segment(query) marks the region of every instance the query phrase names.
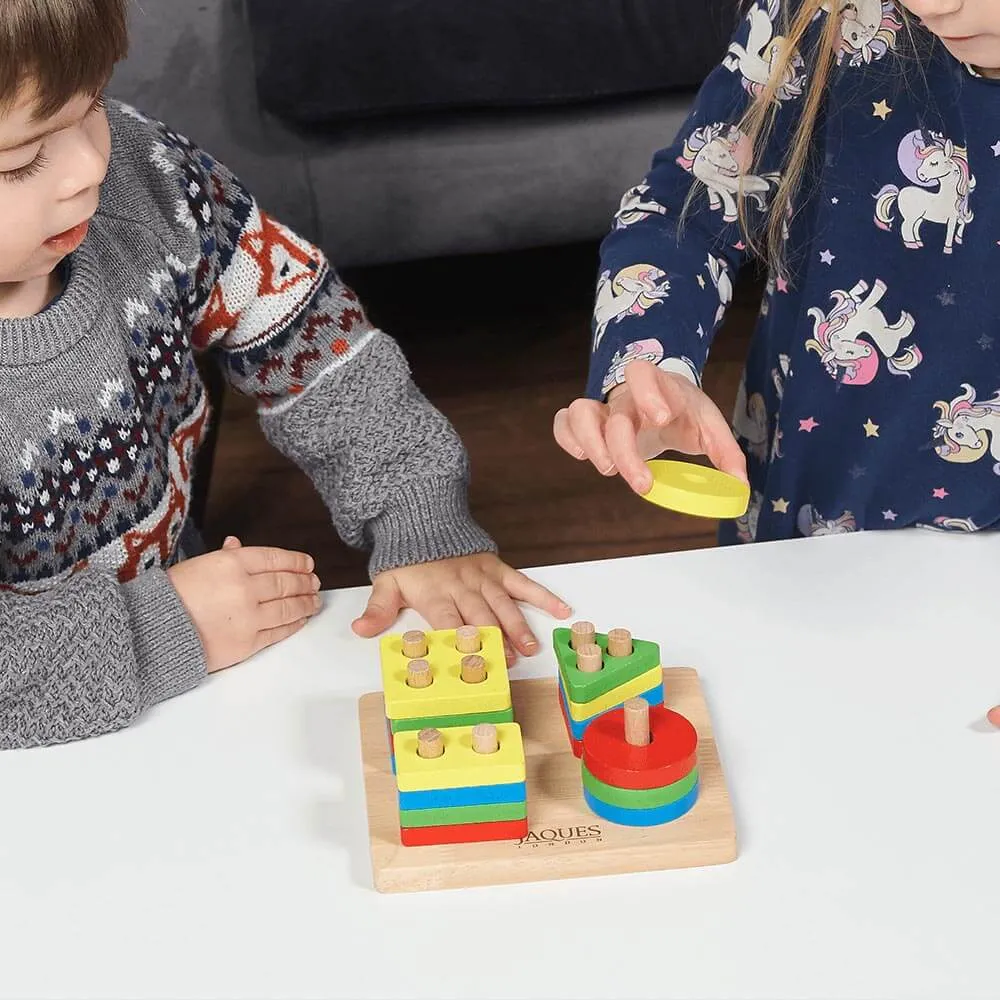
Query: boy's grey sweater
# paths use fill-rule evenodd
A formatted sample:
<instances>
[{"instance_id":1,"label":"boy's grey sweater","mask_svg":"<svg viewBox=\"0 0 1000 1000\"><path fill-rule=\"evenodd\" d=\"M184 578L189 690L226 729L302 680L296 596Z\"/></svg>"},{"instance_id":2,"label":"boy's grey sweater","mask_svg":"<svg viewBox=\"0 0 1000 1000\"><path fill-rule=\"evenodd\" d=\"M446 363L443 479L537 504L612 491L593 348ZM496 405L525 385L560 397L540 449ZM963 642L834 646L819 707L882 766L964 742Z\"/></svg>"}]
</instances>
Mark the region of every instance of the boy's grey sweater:
<instances>
[{"instance_id":1,"label":"boy's grey sweater","mask_svg":"<svg viewBox=\"0 0 1000 1000\"><path fill-rule=\"evenodd\" d=\"M371 574L407 564L493 550L492 540L472 521L467 506L467 458L449 422L416 390L397 344L369 324L354 294L342 284L319 252L261 213L249 194L224 167L165 127L120 104L108 103L114 150L99 207L84 245L70 258L65 292L41 314L22 320L0 320L0 723L0 748L22 747L83 738L126 726L151 705L195 686L206 672L200 640L165 571L177 558L187 515L194 454L208 421L206 394L194 361L195 352L212 351L234 388L257 398L266 437L310 474L347 543L371 547Z\"/></svg>"}]
</instances>

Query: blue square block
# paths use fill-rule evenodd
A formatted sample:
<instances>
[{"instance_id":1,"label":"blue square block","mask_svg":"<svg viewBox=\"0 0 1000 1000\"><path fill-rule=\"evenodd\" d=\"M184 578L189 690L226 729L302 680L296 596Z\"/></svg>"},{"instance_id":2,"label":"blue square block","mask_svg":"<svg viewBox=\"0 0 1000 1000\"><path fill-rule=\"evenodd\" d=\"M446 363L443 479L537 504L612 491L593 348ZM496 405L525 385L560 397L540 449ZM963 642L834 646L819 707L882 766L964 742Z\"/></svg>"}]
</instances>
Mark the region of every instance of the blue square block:
<instances>
[{"instance_id":1,"label":"blue square block","mask_svg":"<svg viewBox=\"0 0 1000 1000\"><path fill-rule=\"evenodd\" d=\"M399 793L399 808L404 811L423 809L518 803L526 801L526 782L470 787L461 787L437 790L429 790Z\"/></svg>"}]
</instances>

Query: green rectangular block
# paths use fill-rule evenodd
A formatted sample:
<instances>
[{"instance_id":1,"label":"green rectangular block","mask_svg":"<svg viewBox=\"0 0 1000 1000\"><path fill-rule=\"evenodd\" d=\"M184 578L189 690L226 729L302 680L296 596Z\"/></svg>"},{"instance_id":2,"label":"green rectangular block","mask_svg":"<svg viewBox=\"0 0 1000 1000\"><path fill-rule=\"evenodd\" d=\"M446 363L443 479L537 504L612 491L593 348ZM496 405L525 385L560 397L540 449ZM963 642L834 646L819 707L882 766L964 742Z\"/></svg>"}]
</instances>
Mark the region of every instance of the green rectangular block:
<instances>
[{"instance_id":1,"label":"green rectangular block","mask_svg":"<svg viewBox=\"0 0 1000 1000\"><path fill-rule=\"evenodd\" d=\"M515 802L488 805L412 810L400 810L400 826L405 829L410 828L519 820L527 817L527 802Z\"/></svg>"},{"instance_id":2,"label":"green rectangular block","mask_svg":"<svg viewBox=\"0 0 1000 1000\"><path fill-rule=\"evenodd\" d=\"M571 630L567 628L556 628L553 632L554 649L565 689L571 701L582 704L593 700L650 670L661 665L659 645L653 642L633 638L633 653L627 657L610 657L607 653L607 634L597 633L595 641L602 651L604 668L595 673L581 672L577 667L577 656L571 645Z\"/></svg>"},{"instance_id":3,"label":"green rectangular block","mask_svg":"<svg viewBox=\"0 0 1000 1000\"><path fill-rule=\"evenodd\" d=\"M501 711L474 713L462 715L443 716L408 719L390 720L391 731L395 733L405 731L413 731L425 728L435 728L439 729L453 727L472 726L482 723L490 723L497 724L514 722L514 713L512 707Z\"/></svg>"}]
</instances>

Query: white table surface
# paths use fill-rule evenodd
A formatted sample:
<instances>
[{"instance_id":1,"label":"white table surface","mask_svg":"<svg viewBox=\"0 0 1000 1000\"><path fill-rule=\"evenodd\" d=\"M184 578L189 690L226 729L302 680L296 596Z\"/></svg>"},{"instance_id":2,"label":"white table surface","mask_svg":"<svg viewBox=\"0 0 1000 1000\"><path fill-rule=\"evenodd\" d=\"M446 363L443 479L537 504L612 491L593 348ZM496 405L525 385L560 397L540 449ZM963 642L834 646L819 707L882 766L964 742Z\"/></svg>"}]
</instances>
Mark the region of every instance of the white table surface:
<instances>
[{"instance_id":1,"label":"white table surface","mask_svg":"<svg viewBox=\"0 0 1000 1000\"><path fill-rule=\"evenodd\" d=\"M4 997L377 997L940 998L995 997L1000 890L1000 736L981 720L1000 696L999 537L942 536L918 531L832 538L543 569L534 573L601 629L621 625L662 644L664 662L697 666L704 683L735 808L742 855L735 864L713 868L417 895L379 895L371 889L356 715L357 696L378 686L376 645L352 637L348 622L363 606L364 590L328 593L325 610L299 637L157 709L128 732L68 747L0 754L0 994ZM552 675L555 661L546 649L515 676ZM533 615L544 639L552 623Z\"/></svg>"}]
</instances>

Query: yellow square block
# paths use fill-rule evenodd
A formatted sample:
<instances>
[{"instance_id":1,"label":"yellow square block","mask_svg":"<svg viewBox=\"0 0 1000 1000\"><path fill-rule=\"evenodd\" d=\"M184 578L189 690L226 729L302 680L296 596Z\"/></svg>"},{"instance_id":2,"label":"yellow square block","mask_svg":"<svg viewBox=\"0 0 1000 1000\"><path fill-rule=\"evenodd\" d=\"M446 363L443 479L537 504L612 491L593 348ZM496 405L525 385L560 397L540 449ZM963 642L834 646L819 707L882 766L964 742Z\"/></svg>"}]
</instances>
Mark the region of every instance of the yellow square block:
<instances>
[{"instance_id":1,"label":"yellow square block","mask_svg":"<svg viewBox=\"0 0 1000 1000\"><path fill-rule=\"evenodd\" d=\"M415 730L396 733L393 739L398 789L402 792L426 791L524 782L526 778L524 745L520 726L516 723L504 723L496 725L499 747L495 753L486 755L478 753L472 747L472 727L457 727L440 729L445 747L443 755L434 759L425 759L417 755L418 734Z\"/></svg>"},{"instance_id":2,"label":"yellow square block","mask_svg":"<svg viewBox=\"0 0 1000 1000\"><path fill-rule=\"evenodd\" d=\"M626 683L587 703L568 702L570 717L575 721L584 721L598 714L616 707L632 697L636 697L662 683L663 674L662 667L658 665Z\"/></svg>"},{"instance_id":3,"label":"yellow square block","mask_svg":"<svg viewBox=\"0 0 1000 1000\"><path fill-rule=\"evenodd\" d=\"M380 647L383 688L387 717L392 720L502 711L511 707L510 686L501 630L495 627L482 627L480 633L482 648L479 653L486 662L487 678L479 684L467 684L461 680L460 665L464 655L456 649L456 630L427 631L428 654L424 657L431 667L433 682L429 687L418 689L406 685L408 658L402 653L402 635L387 635L381 640Z\"/></svg>"}]
</instances>

